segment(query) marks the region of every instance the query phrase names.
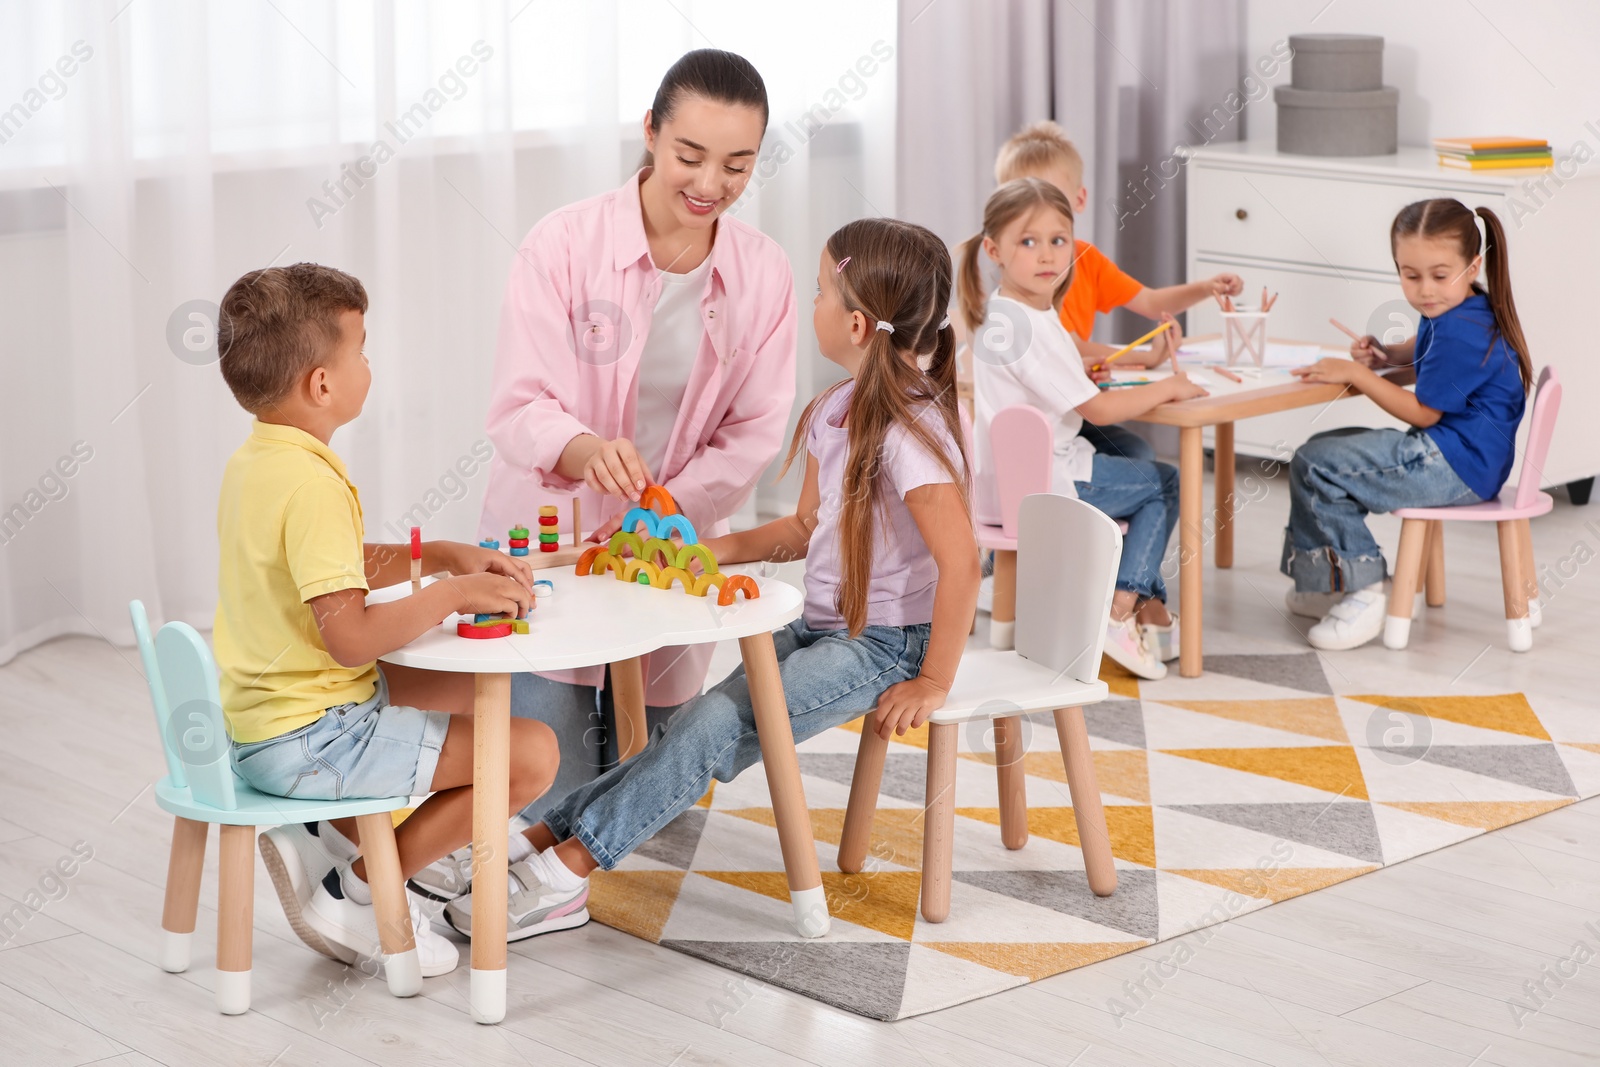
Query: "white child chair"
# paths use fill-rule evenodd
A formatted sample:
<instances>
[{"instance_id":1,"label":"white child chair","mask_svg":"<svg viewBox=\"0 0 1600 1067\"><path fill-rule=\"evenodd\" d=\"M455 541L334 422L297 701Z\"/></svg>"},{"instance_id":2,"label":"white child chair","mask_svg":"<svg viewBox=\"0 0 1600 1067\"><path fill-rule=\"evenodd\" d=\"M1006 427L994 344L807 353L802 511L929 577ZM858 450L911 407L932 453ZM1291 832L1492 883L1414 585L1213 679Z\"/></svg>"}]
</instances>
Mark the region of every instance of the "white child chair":
<instances>
[{"instance_id":1,"label":"white child chair","mask_svg":"<svg viewBox=\"0 0 1600 1067\"><path fill-rule=\"evenodd\" d=\"M1538 377L1531 420L1520 473L1514 493L1503 491L1497 499L1470 505L1398 509L1393 513L1403 521L1388 607L1383 643L1391 649L1404 649L1408 643L1415 594L1425 561L1426 602L1431 607L1443 606L1445 600L1443 528L1446 521L1497 522L1503 597L1510 650L1522 653L1532 648L1532 629L1540 624L1542 611L1532 551L1530 519L1547 513L1553 508L1553 498L1539 488L1563 390L1554 367L1545 367Z\"/></svg>"},{"instance_id":2,"label":"white child chair","mask_svg":"<svg viewBox=\"0 0 1600 1067\"><path fill-rule=\"evenodd\" d=\"M394 838L391 812L409 805L409 797L312 802L259 793L233 773L214 660L202 637L185 622L168 622L152 639L144 605L134 599L130 612L169 773L154 785L157 805L175 816L162 923L161 966L169 972L185 972L189 963L209 826L219 823L221 856L218 900L217 1003L222 1014L242 1014L250 1007L256 828L355 816L380 933L388 986L396 997L420 993L422 977Z\"/></svg>"},{"instance_id":3,"label":"white child chair","mask_svg":"<svg viewBox=\"0 0 1600 1067\"><path fill-rule=\"evenodd\" d=\"M1100 897L1113 893L1117 879L1082 708L1108 696L1099 671L1122 539L1117 523L1078 499L1036 493L1020 501L1017 513L1016 651L981 649L966 652L944 706L930 717L922 873L921 911L927 922L944 922L950 909L958 730L963 722L992 720L998 782L1001 839L1007 849L1021 849L1029 840L1021 716L1033 711L1053 710L1090 888ZM866 855L888 746L872 729L870 716L864 722L838 854L840 870L859 873Z\"/></svg>"}]
</instances>

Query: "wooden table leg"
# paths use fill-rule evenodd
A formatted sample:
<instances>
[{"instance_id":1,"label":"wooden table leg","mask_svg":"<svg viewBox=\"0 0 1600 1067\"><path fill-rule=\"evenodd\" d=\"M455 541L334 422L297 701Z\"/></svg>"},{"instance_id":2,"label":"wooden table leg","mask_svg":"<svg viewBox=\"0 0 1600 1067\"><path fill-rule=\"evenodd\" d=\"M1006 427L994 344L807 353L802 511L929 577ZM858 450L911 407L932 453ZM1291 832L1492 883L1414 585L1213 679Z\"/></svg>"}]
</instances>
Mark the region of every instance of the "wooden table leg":
<instances>
[{"instance_id":1,"label":"wooden table leg","mask_svg":"<svg viewBox=\"0 0 1600 1067\"><path fill-rule=\"evenodd\" d=\"M474 690L473 845L473 935L471 945L470 1004L472 1018L479 1023L499 1023L504 1017L506 1009L506 931L508 896L506 843L509 802L510 675L506 674L476 674Z\"/></svg>"},{"instance_id":2,"label":"wooden table leg","mask_svg":"<svg viewBox=\"0 0 1600 1067\"><path fill-rule=\"evenodd\" d=\"M803 788L788 709L771 634L765 633L739 639L766 774L798 932L805 937L821 937L828 932L831 924Z\"/></svg>"},{"instance_id":3,"label":"wooden table leg","mask_svg":"<svg viewBox=\"0 0 1600 1067\"><path fill-rule=\"evenodd\" d=\"M641 658L634 657L612 663L610 667L613 706L618 734L617 745L619 762L625 762L644 749L648 739L645 693Z\"/></svg>"},{"instance_id":4,"label":"wooden table leg","mask_svg":"<svg viewBox=\"0 0 1600 1067\"><path fill-rule=\"evenodd\" d=\"M1202 641L1203 461L1201 428L1183 426L1180 430L1180 603L1182 615L1180 630L1180 676L1197 678L1203 670Z\"/></svg>"},{"instance_id":5,"label":"wooden table leg","mask_svg":"<svg viewBox=\"0 0 1600 1067\"><path fill-rule=\"evenodd\" d=\"M1218 569L1232 568L1234 549L1233 523L1235 480L1234 425L1231 421L1214 425L1214 458L1215 522L1214 543L1215 564Z\"/></svg>"}]
</instances>

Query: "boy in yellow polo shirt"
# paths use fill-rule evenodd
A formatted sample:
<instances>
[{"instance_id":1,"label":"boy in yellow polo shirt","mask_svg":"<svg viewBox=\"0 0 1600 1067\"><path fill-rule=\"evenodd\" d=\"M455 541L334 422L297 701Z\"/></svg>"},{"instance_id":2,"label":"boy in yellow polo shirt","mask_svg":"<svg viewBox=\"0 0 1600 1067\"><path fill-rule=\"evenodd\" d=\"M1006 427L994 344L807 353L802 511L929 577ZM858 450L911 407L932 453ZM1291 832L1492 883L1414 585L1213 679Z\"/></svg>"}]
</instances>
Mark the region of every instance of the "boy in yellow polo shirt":
<instances>
[{"instance_id":1,"label":"boy in yellow polo shirt","mask_svg":"<svg viewBox=\"0 0 1600 1067\"><path fill-rule=\"evenodd\" d=\"M220 308L218 335L221 373L237 401L256 417L250 436L227 462L219 498L219 597L213 637L233 765L238 775L262 792L310 800L433 794L395 831L402 873L407 877L467 842L472 834L473 677L376 665L376 658L403 646L454 613L526 613L531 604L532 572L524 561L463 543L425 542L423 571L447 575L413 596L368 606L366 592L409 579L409 546L364 544L361 505L343 463L328 445L335 430L359 416L372 378L364 350L367 295L359 280L331 268L305 263L250 272L229 288ZM260 837L261 850L294 930L313 949L346 962L382 951L352 820L271 829ZM553 732L536 720L514 719L511 724L511 812L519 810L550 787L559 760ZM424 976L447 973L458 963L458 951L412 906L418 954Z\"/></svg>"}]
</instances>

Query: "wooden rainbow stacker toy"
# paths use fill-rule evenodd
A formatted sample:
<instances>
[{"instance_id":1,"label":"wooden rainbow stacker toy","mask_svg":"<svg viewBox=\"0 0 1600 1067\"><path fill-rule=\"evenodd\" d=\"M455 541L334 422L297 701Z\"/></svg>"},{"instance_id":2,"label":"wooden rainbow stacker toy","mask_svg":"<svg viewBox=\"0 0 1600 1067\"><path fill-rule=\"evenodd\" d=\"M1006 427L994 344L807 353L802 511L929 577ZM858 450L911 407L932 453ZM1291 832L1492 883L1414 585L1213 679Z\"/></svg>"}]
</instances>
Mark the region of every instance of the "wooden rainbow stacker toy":
<instances>
[{"instance_id":1,"label":"wooden rainbow stacker toy","mask_svg":"<svg viewBox=\"0 0 1600 1067\"><path fill-rule=\"evenodd\" d=\"M605 546L596 545L581 553L574 568L577 575L597 575L609 570L620 580L668 590L676 580L688 594L705 597L713 586L718 589L718 605L731 606L742 589L747 600L759 597L758 585L748 575L722 575L715 556L702 544L691 522L678 511L675 501L661 485L650 485L641 495L639 505L626 513L621 528ZM694 559L700 560L703 573L696 577L688 567ZM624 546L631 550L632 559L621 554ZM677 534L682 544L674 544L672 534Z\"/></svg>"}]
</instances>

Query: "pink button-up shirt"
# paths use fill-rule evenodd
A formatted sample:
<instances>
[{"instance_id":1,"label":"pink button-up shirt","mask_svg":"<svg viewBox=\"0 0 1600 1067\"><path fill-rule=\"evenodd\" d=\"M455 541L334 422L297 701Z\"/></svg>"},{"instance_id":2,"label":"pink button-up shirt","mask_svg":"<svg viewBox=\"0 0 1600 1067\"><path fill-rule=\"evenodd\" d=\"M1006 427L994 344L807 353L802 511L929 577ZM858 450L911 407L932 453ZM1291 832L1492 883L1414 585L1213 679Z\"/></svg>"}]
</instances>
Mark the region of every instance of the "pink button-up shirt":
<instances>
[{"instance_id":1,"label":"pink button-up shirt","mask_svg":"<svg viewBox=\"0 0 1600 1067\"><path fill-rule=\"evenodd\" d=\"M532 228L512 263L499 334L487 430L495 449L479 530L480 536L502 538L518 522L533 524L539 505L557 504L569 529L573 494L581 500L584 527L591 531L629 505L558 475L556 463L571 438L586 433L609 439L634 436L640 359L662 284L650 256L638 193L643 170L618 189L552 212ZM734 218L719 218L700 312L705 328L660 470L652 471L703 537L728 532L727 518L750 496L760 475L782 446L795 392L796 302L788 257L774 240ZM653 706L678 704L697 695L703 686L713 646L665 647L645 659L646 702ZM586 685L602 685L603 667L549 673L554 680Z\"/></svg>"}]
</instances>

